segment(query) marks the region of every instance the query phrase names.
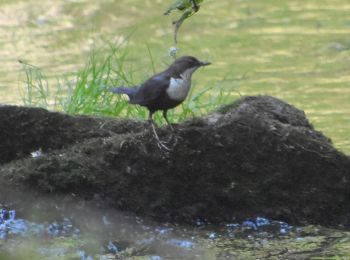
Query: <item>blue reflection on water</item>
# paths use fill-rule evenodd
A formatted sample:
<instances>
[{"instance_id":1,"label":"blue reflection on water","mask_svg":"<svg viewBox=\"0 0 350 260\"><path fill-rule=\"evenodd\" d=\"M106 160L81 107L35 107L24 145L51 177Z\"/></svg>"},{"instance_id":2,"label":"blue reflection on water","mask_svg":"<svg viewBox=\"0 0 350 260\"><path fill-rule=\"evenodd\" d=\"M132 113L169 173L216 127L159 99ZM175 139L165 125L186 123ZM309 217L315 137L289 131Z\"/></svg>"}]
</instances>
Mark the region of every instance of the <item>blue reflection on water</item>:
<instances>
[{"instance_id":1,"label":"blue reflection on water","mask_svg":"<svg viewBox=\"0 0 350 260\"><path fill-rule=\"evenodd\" d=\"M254 219L248 219L244 221L241 223L230 223L226 224L226 227L232 230L240 230L238 229L245 230L259 231L264 230L270 230L271 233L274 233L280 235L285 235L289 233L292 229L294 227L285 222L269 220L265 218L261 217L257 217Z\"/></svg>"},{"instance_id":2,"label":"blue reflection on water","mask_svg":"<svg viewBox=\"0 0 350 260\"><path fill-rule=\"evenodd\" d=\"M39 224L25 220L20 218L16 218L16 211L12 210L0 209L0 239L6 239L14 235L25 236L41 235L58 236L68 236L80 234L80 230L78 228L74 227L70 219L64 217L63 221L59 222L56 221L49 224Z\"/></svg>"},{"instance_id":3,"label":"blue reflection on water","mask_svg":"<svg viewBox=\"0 0 350 260\"><path fill-rule=\"evenodd\" d=\"M187 240L175 239L170 239L166 242L169 244L177 247L189 249L194 247L195 243L191 241Z\"/></svg>"}]
</instances>

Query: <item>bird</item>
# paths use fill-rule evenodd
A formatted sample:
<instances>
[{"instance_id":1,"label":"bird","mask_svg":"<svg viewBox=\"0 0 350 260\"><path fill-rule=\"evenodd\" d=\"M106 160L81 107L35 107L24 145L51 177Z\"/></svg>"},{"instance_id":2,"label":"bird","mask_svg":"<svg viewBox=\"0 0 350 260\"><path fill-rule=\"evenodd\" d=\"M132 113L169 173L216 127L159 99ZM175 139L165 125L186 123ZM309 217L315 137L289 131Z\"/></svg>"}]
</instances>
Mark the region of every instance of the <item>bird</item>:
<instances>
[{"instance_id":1,"label":"bird","mask_svg":"<svg viewBox=\"0 0 350 260\"><path fill-rule=\"evenodd\" d=\"M192 56L183 56L176 59L168 68L161 72L154 75L138 86L132 87L114 87L110 88L110 91L116 94L126 94L129 98L129 104L136 104L147 108L149 112L148 120L149 120L154 136L157 141L159 146L169 150L161 141L155 129L155 124L152 117L155 112L160 110L163 112L163 116L168 126L173 130L173 129L167 117L167 111L181 104L186 98L191 87L191 79L192 75L197 69L211 64L210 62L204 61L200 61L196 58Z\"/></svg>"}]
</instances>

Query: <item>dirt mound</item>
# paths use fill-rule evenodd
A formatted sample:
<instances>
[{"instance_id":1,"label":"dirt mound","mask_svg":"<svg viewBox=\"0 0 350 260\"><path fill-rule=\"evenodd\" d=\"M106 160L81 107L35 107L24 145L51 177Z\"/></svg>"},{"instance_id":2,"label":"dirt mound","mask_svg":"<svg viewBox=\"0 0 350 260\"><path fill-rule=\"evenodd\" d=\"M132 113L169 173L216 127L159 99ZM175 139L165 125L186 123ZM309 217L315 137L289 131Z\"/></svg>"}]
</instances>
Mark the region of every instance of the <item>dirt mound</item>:
<instances>
[{"instance_id":1,"label":"dirt mound","mask_svg":"<svg viewBox=\"0 0 350 260\"><path fill-rule=\"evenodd\" d=\"M278 99L267 96L245 98L212 114L202 118L196 118L175 126L177 142L171 141L173 149L168 152L158 148L148 127L142 122L101 118L73 117L37 109L14 107L0 107L0 123L7 122L0 136L7 146L1 149L1 155L8 154L0 170L0 181L5 185L21 185L45 192L74 194L86 199L99 198L114 207L163 220L192 222L198 219L214 223L255 216L264 216L297 224L313 223L327 225L350 224L349 214L350 210L350 158L336 150L323 134L313 129L302 111ZM38 158L19 158L38 148L44 148L45 155ZM161 140L169 139L172 133L165 129L159 129Z\"/></svg>"},{"instance_id":2,"label":"dirt mound","mask_svg":"<svg viewBox=\"0 0 350 260\"><path fill-rule=\"evenodd\" d=\"M145 126L145 122L130 120L126 120L81 116L72 117L64 114L51 112L41 108L35 108L11 106L0 106L0 163L4 163L27 156L32 152L41 149L45 152L63 148L90 138L110 136L114 134L120 134L128 132L140 132Z\"/></svg>"}]
</instances>

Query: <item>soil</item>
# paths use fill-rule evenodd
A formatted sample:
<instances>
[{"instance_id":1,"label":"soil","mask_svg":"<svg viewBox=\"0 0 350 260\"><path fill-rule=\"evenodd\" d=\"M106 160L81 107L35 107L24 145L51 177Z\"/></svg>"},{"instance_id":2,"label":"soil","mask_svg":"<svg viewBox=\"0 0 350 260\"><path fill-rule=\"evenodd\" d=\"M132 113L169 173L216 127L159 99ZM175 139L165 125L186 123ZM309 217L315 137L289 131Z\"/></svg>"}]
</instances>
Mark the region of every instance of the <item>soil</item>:
<instances>
[{"instance_id":1,"label":"soil","mask_svg":"<svg viewBox=\"0 0 350 260\"><path fill-rule=\"evenodd\" d=\"M286 221L292 224L319 224L329 226L350 226L350 158L335 149L329 139L311 125L302 111L278 99L268 96L255 96L244 98L205 117L195 118L175 126L175 134L163 127L157 130L161 140L169 140L170 152L158 147L146 122L141 121L66 115L35 108L4 106L0 107L0 163L0 184L35 190L44 193L70 194L86 200L102 201L112 207L161 220L193 223L198 220L214 223L218 223L259 216ZM42 148L43 156L32 158L30 153Z\"/></svg>"}]
</instances>

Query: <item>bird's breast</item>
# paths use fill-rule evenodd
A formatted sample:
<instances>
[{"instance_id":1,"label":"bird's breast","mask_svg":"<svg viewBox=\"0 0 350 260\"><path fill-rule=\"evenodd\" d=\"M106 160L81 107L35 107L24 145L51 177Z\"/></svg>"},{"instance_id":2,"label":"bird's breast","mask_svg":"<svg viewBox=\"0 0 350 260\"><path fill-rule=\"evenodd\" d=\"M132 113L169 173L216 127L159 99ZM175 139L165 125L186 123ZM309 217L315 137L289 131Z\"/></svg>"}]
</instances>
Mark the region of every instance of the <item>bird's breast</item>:
<instances>
[{"instance_id":1,"label":"bird's breast","mask_svg":"<svg viewBox=\"0 0 350 260\"><path fill-rule=\"evenodd\" d=\"M172 78L171 77L169 86L166 92L170 99L179 101L183 101L186 97L189 91L191 84L191 79L189 78Z\"/></svg>"}]
</instances>

